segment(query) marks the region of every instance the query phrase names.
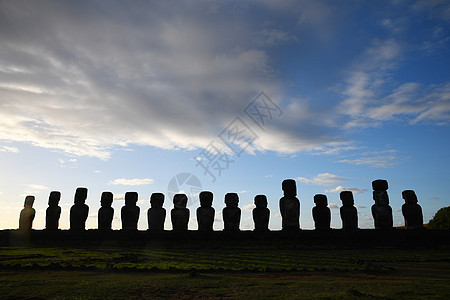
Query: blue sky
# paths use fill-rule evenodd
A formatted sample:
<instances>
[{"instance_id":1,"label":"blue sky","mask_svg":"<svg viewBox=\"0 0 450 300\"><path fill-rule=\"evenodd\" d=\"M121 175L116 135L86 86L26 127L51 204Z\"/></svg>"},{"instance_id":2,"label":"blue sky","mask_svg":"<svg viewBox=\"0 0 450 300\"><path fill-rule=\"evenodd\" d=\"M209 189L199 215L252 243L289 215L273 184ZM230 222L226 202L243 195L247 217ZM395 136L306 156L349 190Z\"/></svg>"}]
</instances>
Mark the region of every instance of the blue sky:
<instances>
[{"instance_id":1,"label":"blue sky","mask_svg":"<svg viewBox=\"0 0 450 300\"><path fill-rule=\"evenodd\" d=\"M252 229L251 211L254 195L267 194L271 215L269 228L276 230L281 226L278 203L282 195L281 182L287 178L296 179L301 208L301 228L313 228L311 211L315 193L326 193L332 213L332 228L341 228L339 191L353 190L361 228L373 228L371 181L380 178L388 180L395 225L403 225L401 191L415 189L427 222L439 208L449 205L450 87L450 6L447 1L177 1L150 1L126 3L113 1L20 1L0 1L0 206L0 229L18 228L18 215L28 194L36 195L34 228L42 229L50 190L62 191L60 228L68 228L69 212L76 188L81 185L89 189L87 203L90 208L87 228L96 228L101 192L114 192L114 228L120 228L120 212L125 191L138 191L141 211L139 229L147 229L146 213L151 192L166 193L165 208L169 211L172 206L171 192L183 191L190 194L191 229L196 229L195 210L198 206L195 195L198 188L214 192L215 229L222 230L221 213L226 192L238 192L242 211L241 229ZM188 174L186 184L174 187L173 180L186 178L180 174ZM165 229L172 229L168 218Z\"/></svg>"}]
</instances>

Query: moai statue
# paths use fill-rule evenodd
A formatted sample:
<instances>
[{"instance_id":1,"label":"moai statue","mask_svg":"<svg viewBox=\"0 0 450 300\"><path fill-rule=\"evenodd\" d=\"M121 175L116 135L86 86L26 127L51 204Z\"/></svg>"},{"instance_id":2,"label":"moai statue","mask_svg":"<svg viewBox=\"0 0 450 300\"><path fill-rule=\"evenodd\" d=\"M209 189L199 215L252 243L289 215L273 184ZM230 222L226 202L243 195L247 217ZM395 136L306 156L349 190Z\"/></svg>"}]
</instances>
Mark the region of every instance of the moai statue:
<instances>
[{"instance_id":1,"label":"moai statue","mask_svg":"<svg viewBox=\"0 0 450 300\"><path fill-rule=\"evenodd\" d=\"M354 208L354 200L353 195L351 191L342 191L340 194L340 198L342 202L342 205L340 209L340 214L342 222L342 229L349 230L353 230L358 228L358 219L357 210L355 206Z\"/></svg>"},{"instance_id":2,"label":"moai statue","mask_svg":"<svg viewBox=\"0 0 450 300\"><path fill-rule=\"evenodd\" d=\"M112 228L112 222L114 214L114 208L112 207L113 199L113 194L110 192L106 191L102 193L101 198L101 206L98 212L98 229L101 230L111 230Z\"/></svg>"},{"instance_id":3,"label":"moai statue","mask_svg":"<svg viewBox=\"0 0 450 300\"><path fill-rule=\"evenodd\" d=\"M31 230L32 226L32 223L35 217L35 209L32 207L35 199L35 197L31 195L27 195L24 202L24 207L21 211L19 221L19 230Z\"/></svg>"},{"instance_id":4,"label":"moai statue","mask_svg":"<svg viewBox=\"0 0 450 300\"><path fill-rule=\"evenodd\" d=\"M372 182L373 194L373 198L375 202L371 209L374 220L374 224L376 229L393 229L393 222L392 209L389 204L389 198L387 192L388 186L388 182L385 180L379 179Z\"/></svg>"},{"instance_id":5,"label":"moai statue","mask_svg":"<svg viewBox=\"0 0 450 300\"><path fill-rule=\"evenodd\" d=\"M253 219L255 226L254 232L255 231L261 232L268 231L269 231L268 225L269 223L270 211L267 207L268 202L267 201L267 197L264 195L256 195L254 199L254 203L256 207L252 210Z\"/></svg>"},{"instance_id":6,"label":"moai statue","mask_svg":"<svg viewBox=\"0 0 450 300\"><path fill-rule=\"evenodd\" d=\"M402 213L404 217L405 221L405 226L409 229L419 229L423 228L423 216L421 207L418 203L417 196L413 190L405 190L402 192L402 196L406 203L402 205Z\"/></svg>"},{"instance_id":7,"label":"moai statue","mask_svg":"<svg viewBox=\"0 0 450 300\"><path fill-rule=\"evenodd\" d=\"M70 210L70 230L85 230L85 223L87 219L89 211L89 207L85 203L87 197L88 189L80 186L76 191L74 199L74 204Z\"/></svg>"},{"instance_id":8,"label":"moai statue","mask_svg":"<svg viewBox=\"0 0 450 300\"><path fill-rule=\"evenodd\" d=\"M59 227L59 221L61 213L61 208L59 205L61 194L59 191L52 191L49 196L48 207L46 210L46 226L45 226L47 230L57 230Z\"/></svg>"},{"instance_id":9,"label":"moai statue","mask_svg":"<svg viewBox=\"0 0 450 300\"><path fill-rule=\"evenodd\" d=\"M300 229L299 217L300 219L300 202L296 195L297 195L296 184L295 180L291 179L287 179L282 182L282 188L284 195L280 200L280 210L282 218L282 231L293 231Z\"/></svg>"},{"instance_id":10,"label":"moai statue","mask_svg":"<svg viewBox=\"0 0 450 300\"><path fill-rule=\"evenodd\" d=\"M314 197L314 202L316 206L312 208L312 213L315 224L315 229L318 230L326 230L330 229L331 216L331 212L329 207L328 206L327 199L326 195L322 194L316 194Z\"/></svg>"},{"instance_id":11,"label":"moai statue","mask_svg":"<svg viewBox=\"0 0 450 300\"><path fill-rule=\"evenodd\" d=\"M166 211L163 207L163 205L165 197L163 193L153 193L150 198L151 209L150 207L147 212L148 222L148 226L149 230L160 231L164 231L164 226L166 215Z\"/></svg>"},{"instance_id":12,"label":"moai statue","mask_svg":"<svg viewBox=\"0 0 450 300\"><path fill-rule=\"evenodd\" d=\"M138 221L140 212L140 209L136 204L138 200L138 193L136 192L126 192L125 195L125 204L126 205L121 208L121 213L122 229L125 230L137 230Z\"/></svg>"},{"instance_id":13,"label":"moai statue","mask_svg":"<svg viewBox=\"0 0 450 300\"><path fill-rule=\"evenodd\" d=\"M189 208L186 208L188 199L186 194L174 194L173 201L174 207L171 211L171 219L173 231L182 232L188 230L188 225L190 214Z\"/></svg>"},{"instance_id":14,"label":"moai statue","mask_svg":"<svg viewBox=\"0 0 450 300\"><path fill-rule=\"evenodd\" d=\"M225 196L225 201L226 207L222 211L224 226L224 231L229 231L231 232L240 230L241 209L238 206L239 198L237 193L227 193Z\"/></svg>"},{"instance_id":15,"label":"moai statue","mask_svg":"<svg viewBox=\"0 0 450 300\"><path fill-rule=\"evenodd\" d=\"M215 210L212 206L213 198L213 193L209 191L202 191L199 196L200 200L200 206L196 212L197 216L198 228L199 231L209 232L213 232L213 226L215 214Z\"/></svg>"}]
</instances>

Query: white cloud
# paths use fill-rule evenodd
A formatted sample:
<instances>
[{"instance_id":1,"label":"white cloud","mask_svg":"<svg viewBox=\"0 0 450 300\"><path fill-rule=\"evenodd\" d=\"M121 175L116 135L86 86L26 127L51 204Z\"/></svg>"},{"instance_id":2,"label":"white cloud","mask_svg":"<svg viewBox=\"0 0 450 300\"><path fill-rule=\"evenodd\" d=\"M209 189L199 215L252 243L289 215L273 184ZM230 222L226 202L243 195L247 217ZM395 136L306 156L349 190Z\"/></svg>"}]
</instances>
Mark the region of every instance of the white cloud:
<instances>
[{"instance_id":1,"label":"white cloud","mask_svg":"<svg viewBox=\"0 0 450 300\"><path fill-rule=\"evenodd\" d=\"M47 190L50 189L46 186L38 184L28 184L27 187L28 189L33 190Z\"/></svg>"},{"instance_id":2,"label":"white cloud","mask_svg":"<svg viewBox=\"0 0 450 300\"><path fill-rule=\"evenodd\" d=\"M337 204L335 203L331 203L327 206L331 209L338 209L341 207Z\"/></svg>"},{"instance_id":3,"label":"white cloud","mask_svg":"<svg viewBox=\"0 0 450 300\"><path fill-rule=\"evenodd\" d=\"M354 187L350 187L336 186L338 187L329 190L325 190L325 193L339 193L343 191L351 191L355 194L362 193L368 190L366 189L361 189Z\"/></svg>"},{"instance_id":4,"label":"white cloud","mask_svg":"<svg viewBox=\"0 0 450 300\"><path fill-rule=\"evenodd\" d=\"M4 147L0 147L0 152L7 152L14 153L18 153L21 151L16 147L2 146Z\"/></svg>"},{"instance_id":5,"label":"white cloud","mask_svg":"<svg viewBox=\"0 0 450 300\"><path fill-rule=\"evenodd\" d=\"M298 38L294 35L288 32L283 31L276 29L265 29L261 31L262 40L261 43L265 45L275 45L284 42L298 42Z\"/></svg>"},{"instance_id":6,"label":"white cloud","mask_svg":"<svg viewBox=\"0 0 450 300\"><path fill-rule=\"evenodd\" d=\"M49 149L56 149L75 156L89 156L107 160L116 149L128 150L135 145L152 146L164 149L190 149L203 148L238 115L261 89L269 92L277 104L283 104L283 117L272 122L265 132L261 133L248 151L272 151L290 154L306 150L316 150L335 154L350 146L340 134L344 128L375 126L397 118L404 118L412 124L420 122L449 123L450 113L447 83L437 86L420 86L414 82L394 83L389 74L403 57L404 45L398 38L375 39L351 67L336 99L324 109L314 100L283 99L284 84L277 68L277 58L270 54L279 43L301 44L309 31L322 41L329 39L340 28L336 18L348 10L332 3L312 1L290 2L259 1L250 5L233 2L213 3L202 1L172 5L164 1L127 4L121 2L106 4L100 2L54 5L46 1L38 3L18 0L1 4L0 17L0 83L0 140L23 142ZM383 15L381 25L394 31L399 21ZM292 27L268 20L278 14ZM442 33L435 29L436 38L443 39ZM434 12L446 10L425 6ZM255 14L251 8L256 5L260 13ZM304 53L312 51L305 44ZM421 90L428 90L419 96Z\"/></svg>"},{"instance_id":7,"label":"white cloud","mask_svg":"<svg viewBox=\"0 0 450 300\"><path fill-rule=\"evenodd\" d=\"M37 194L47 190L49 190L49 188L47 186L39 184L27 184L25 190L24 189L24 193L20 194L21 197L24 197L30 194Z\"/></svg>"},{"instance_id":8,"label":"white cloud","mask_svg":"<svg viewBox=\"0 0 450 300\"><path fill-rule=\"evenodd\" d=\"M338 106L339 113L351 117L342 125L346 128L378 126L388 120L406 121L413 125L419 122L431 122L439 124L447 124L450 120L450 82L445 82L439 85L431 85L425 86L415 82L406 82L399 84L391 84L391 73L402 59L404 48L400 41L392 38L384 40L374 40L373 44L357 61L348 75L342 94L345 98ZM390 23L385 20L385 24Z\"/></svg>"},{"instance_id":9,"label":"white cloud","mask_svg":"<svg viewBox=\"0 0 450 300\"><path fill-rule=\"evenodd\" d=\"M281 102L280 82L269 53L272 44L297 41L296 33L264 23L265 19L241 6L243 16L236 19L236 3L217 5L204 0L188 4L170 5L166 2L125 4L120 2L108 5L107 10L102 3L76 3L77 10L64 3L53 5L45 1L41 4L15 1L2 4L0 23L1 42L0 47L0 97L2 101L0 105L0 140L24 142L40 147L60 150L70 155L96 157L107 161L116 149L129 149L134 145L153 146L164 149L192 149L205 147L253 98L262 89L271 94L277 103ZM310 120L317 120L305 111L302 118L287 111L282 120L271 123L271 129L260 135L251 151L269 150L286 153L315 149L340 139ZM298 6L306 6L301 12L300 24L318 26L329 19L331 11L326 5L312 4L288 4L278 5L268 2L258 3L260 10L281 10L297 20ZM305 11L310 11L320 18L312 18ZM267 43L258 43L262 36Z\"/></svg>"},{"instance_id":10,"label":"white cloud","mask_svg":"<svg viewBox=\"0 0 450 300\"><path fill-rule=\"evenodd\" d=\"M336 146L336 147L330 149L328 148L321 149L313 154L314 155L334 155L342 153L340 152L345 152L353 150L357 150L363 148L363 147L350 146L346 146L340 147Z\"/></svg>"},{"instance_id":11,"label":"white cloud","mask_svg":"<svg viewBox=\"0 0 450 300\"><path fill-rule=\"evenodd\" d=\"M305 182L303 183L318 185L330 185L336 183L337 183L348 180L337 175L329 173L320 173L310 179L309 178L299 177L295 178L296 181Z\"/></svg>"},{"instance_id":12,"label":"white cloud","mask_svg":"<svg viewBox=\"0 0 450 300\"><path fill-rule=\"evenodd\" d=\"M113 194L113 201L124 201L125 199L125 194Z\"/></svg>"},{"instance_id":13,"label":"white cloud","mask_svg":"<svg viewBox=\"0 0 450 300\"><path fill-rule=\"evenodd\" d=\"M246 211L252 211L256 206L252 203L253 204L248 204L242 207L243 210Z\"/></svg>"},{"instance_id":14,"label":"white cloud","mask_svg":"<svg viewBox=\"0 0 450 300\"><path fill-rule=\"evenodd\" d=\"M343 163L347 163L357 165L367 165L375 167L389 167L398 163L398 159L397 156L393 155L387 155L383 156L365 157L353 159L346 159L338 160L337 162Z\"/></svg>"},{"instance_id":15,"label":"white cloud","mask_svg":"<svg viewBox=\"0 0 450 300\"><path fill-rule=\"evenodd\" d=\"M154 179L147 179L149 178L141 179L129 179L119 178L121 179L116 179L110 182L109 183L109 184L114 185L124 185L128 186L147 185L152 184L154 183Z\"/></svg>"},{"instance_id":16,"label":"white cloud","mask_svg":"<svg viewBox=\"0 0 450 300\"><path fill-rule=\"evenodd\" d=\"M30 143L40 147L56 149L78 156L92 156L107 160L116 146L126 148L131 144L148 145L168 149L203 147L245 106L260 89L276 90L276 84L272 82L272 70L265 49L252 47L254 31L245 29L244 22L229 17L230 12L225 8L215 15L203 15L203 8L213 4L200 1L193 5L169 5L165 3L139 4L132 5L112 4L105 10L102 4L78 5L75 11L63 5L35 4L18 1L13 4L3 4L0 25L2 38L0 68L9 72L0 74L0 96L3 100L0 106L0 118L5 121L0 125L0 139ZM25 16L29 13L33 13L33 22ZM233 30L241 25L241 30ZM22 28L34 28L27 31Z\"/></svg>"}]
</instances>

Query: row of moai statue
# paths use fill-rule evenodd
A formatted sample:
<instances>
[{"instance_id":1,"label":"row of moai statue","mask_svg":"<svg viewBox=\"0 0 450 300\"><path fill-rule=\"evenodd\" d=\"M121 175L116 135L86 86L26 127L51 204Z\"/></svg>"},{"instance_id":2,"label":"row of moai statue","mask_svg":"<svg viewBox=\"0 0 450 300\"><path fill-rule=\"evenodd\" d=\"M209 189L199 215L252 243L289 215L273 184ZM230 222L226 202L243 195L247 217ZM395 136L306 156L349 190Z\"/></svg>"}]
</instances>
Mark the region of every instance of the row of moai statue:
<instances>
[{"instance_id":1,"label":"row of moai statue","mask_svg":"<svg viewBox=\"0 0 450 300\"><path fill-rule=\"evenodd\" d=\"M282 220L282 230L287 231L295 231L300 229L300 202L297 197L296 180L288 179L283 181L282 188L284 194L279 203ZM387 193L388 185L387 181L379 179L372 182L374 204L372 210L375 228L380 229L393 229L393 222L392 209L389 204L389 198ZM414 191L406 190L401 193L405 203L402 207L406 228L417 229L423 227L423 218L422 211ZM84 230L86 221L88 217L89 207L85 204L88 190L84 188L77 188L74 199L74 204L70 210L70 230ZM213 225L215 217L215 210L212 206L213 198L213 192L203 190L200 194L200 206L196 212L199 231L213 231ZM240 231L241 210L238 206L239 198L237 193L226 193L225 198L226 207L222 211L224 231ZM165 196L161 193L153 193L150 198L151 208L147 211L148 229L154 231L163 231L166 217L166 211L163 206ZM141 209L137 206L138 192L126 192L125 197L125 204L121 210L122 230L136 230ZM185 194L176 194L173 198L174 207L171 211L171 223L174 231L187 231L190 214L187 204L188 199ZM341 191L340 196L342 203L340 214L343 229L353 230L358 228L358 217L352 191ZM311 209L316 230L326 230L331 228L331 214L326 195L317 193L314 197L315 208ZM252 212L255 227L254 231L268 231L270 211L267 207L268 203L265 195L257 195L254 199L255 207ZM112 206L114 195L110 192L103 192L101 196L101 206L98 212L98 230L111 230L114 213ZM59 229L59 222L61 211L59 204L61 193L57 191L51 191L49 198L49 206L46 211L46 230L55 230ZM32 207L34 200L34 196L26 196L24 208L20 213L19 229L31 229L35 211Z\"/></svg>"}]
</instances>

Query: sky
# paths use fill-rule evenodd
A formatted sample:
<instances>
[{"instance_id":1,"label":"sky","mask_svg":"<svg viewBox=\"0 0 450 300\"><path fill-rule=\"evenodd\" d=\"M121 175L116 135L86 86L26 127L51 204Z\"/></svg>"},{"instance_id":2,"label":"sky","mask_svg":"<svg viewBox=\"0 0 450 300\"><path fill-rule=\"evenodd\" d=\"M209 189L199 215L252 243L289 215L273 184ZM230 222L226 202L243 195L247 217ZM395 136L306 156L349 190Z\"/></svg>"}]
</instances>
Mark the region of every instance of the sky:
<instances>
[{"instance_id":1,"label":"sky","mask_svg":"<svg viewBox=\"0 0 450 300\"><path fill-rule=\"evenodd\" d=\"M280 230L279 200L283 195L280 185L284 179L295 179L301 207L300 226L305 229L314 229L312 212L314 194L326 194L332 214L331 228L341 228L339 191L353 190L360 228L374 228L370 208L373 204L371 181L386 178L395 227L404 225L401 191L411 189L416 192L427 223L440 207L449 206L450 180L450 3L446 1L267 1L39 1L0 1L0 222L0 229L16 229L26 195L35 195L36 215L32 228L43 229L50 191L62 192L60 228L69 229L69 213L77 186L88 188L89 215L86 228L97 228L97 216L102 191L114 193L114 229L121 229L120 213L126 191L139 192L139 229L146 230L150 195L155 192L165 193L166 229L171 230L170 215L173 193L188 193L190 216L189 228L195 230L199 190L214 192L215 230L223 229L222 214L225 193L237 192L242 213L241 230L254 229L251 212L255 195L266 194L271 215L269 229Z\"/></svg>"}]
</instances>

